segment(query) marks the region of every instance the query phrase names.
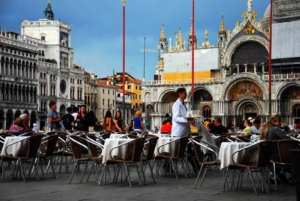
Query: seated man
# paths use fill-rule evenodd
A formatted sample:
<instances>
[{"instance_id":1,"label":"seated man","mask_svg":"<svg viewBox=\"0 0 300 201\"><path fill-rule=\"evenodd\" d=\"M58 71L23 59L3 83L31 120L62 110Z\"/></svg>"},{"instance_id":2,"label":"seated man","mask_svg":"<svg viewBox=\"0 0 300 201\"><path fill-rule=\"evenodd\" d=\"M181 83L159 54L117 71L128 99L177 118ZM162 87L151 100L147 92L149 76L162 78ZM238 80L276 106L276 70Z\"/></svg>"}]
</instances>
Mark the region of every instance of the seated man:
<instances>
[{"instance_id":1,"label":"seated man","mask_svg":"<svg viewBox=\"0 0 300 201\"><path fill-rule=\"evenodd\" d=\"M172 127L172 117L168 117L165 121L165 124L163 124L159 132L160 134L165 133L171 133Z\"/></svg>"},{"instance_id":2,"label":"seated man","mask_svg":"<svg viewBox=\"0 0 300 201\"><path fill-rule=\"evenodd\" d=\"M210 133L217 134L223 134L228 132L228 129L222 125L222 121L220 117L215 117L214 120L214 125L210 132Z\"/></svg>"},{"instance_id":3,"label":"seated man","mask_svg":"<svg viewBox=\"0 0 300 201\"><path fill-rule=\"evenodd\" d=\"M261 134L262 133L262 129L260 120L256 119L253 121L253 124L251 128L252 129L252 133Z\"/></svg>"}]
</instances>

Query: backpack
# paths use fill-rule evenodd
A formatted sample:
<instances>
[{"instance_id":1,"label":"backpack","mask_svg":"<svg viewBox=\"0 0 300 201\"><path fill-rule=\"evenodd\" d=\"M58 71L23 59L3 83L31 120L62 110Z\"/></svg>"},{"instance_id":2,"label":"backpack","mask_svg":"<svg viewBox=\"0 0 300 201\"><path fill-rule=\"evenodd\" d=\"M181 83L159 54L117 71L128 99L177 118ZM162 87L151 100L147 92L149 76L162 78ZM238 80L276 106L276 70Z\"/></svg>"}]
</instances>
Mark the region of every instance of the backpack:
<instances>
[{"instance_id":1,"label":"backpack","mask_svg":"<svg viewBox=\"0 0 300 201\"><path fill-rule=\"evenodd\" d=\"M63 117L63 123L65 128L67 129L71 129L72 127L72 123L71 125L72 121L73 120L71 120L73 116L70 114L65 114Z\"/></svg>"}]
</instances>

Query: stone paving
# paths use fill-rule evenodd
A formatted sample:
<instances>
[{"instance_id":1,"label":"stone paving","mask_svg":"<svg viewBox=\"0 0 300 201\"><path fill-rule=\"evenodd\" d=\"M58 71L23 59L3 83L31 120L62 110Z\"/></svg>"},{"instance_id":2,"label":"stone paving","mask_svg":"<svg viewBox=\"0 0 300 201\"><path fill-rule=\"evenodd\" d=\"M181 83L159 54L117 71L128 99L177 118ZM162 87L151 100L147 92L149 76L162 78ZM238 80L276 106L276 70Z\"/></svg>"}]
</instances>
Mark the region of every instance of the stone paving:
<instances>
[{"instance_id":1,"label":"stone paving","mask_svg":"<svg viewBox=\"0 0 300 201\"><path fill-rule=\"evenodd\" d=\"M82 183L79 183L80 175L75 175L73 179L72 184L68 184L71 174L69 173L57 173L58 178L54 179L49 171L46 180L37 180L33 177L28 178L26 184L20 179L12 180L9 176L11 171L5 171L5 180L0 182L0 201L17 200L87 200L110 201L118 200L125 201L143 201L161 200L170 201L179 200L194 201L198 200L205 201L212 201L216 200L221 201L240 200L244 200L248 201L253 200L273 201L278 200L296 201L295 185L278 185L278 190L272 190L270 194L263 193L257 184L259 195L255 196L250 179L245 176L243 183L243 188L237 191L233 190L228 192L221 192L222 186L222 174L211 170L207 172L207 175L202 187L193 188L196 176L195 174L191 177L185 178L181 172L177 181L174 175L168 173L165 178L159 175L156 179L157 183L153 183L151 179L147 173L147 185L139 186L136 169L132 169L132 175L133 185L131 189L126 181L115 184L108 183L102 186L97 186L96 175L92 174L89 182L86 182L87 173L85 176Z\"/></svg>"}]
</instances>

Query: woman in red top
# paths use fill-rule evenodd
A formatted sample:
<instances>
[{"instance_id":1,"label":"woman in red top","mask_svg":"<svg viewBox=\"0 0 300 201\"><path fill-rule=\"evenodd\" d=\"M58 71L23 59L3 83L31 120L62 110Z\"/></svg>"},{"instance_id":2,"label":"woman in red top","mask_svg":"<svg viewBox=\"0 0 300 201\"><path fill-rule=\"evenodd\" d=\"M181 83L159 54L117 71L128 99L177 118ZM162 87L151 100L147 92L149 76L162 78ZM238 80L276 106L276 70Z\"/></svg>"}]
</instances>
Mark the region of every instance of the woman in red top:
<instances>
[{"instance_id":1,"label":"woman in red top","mask_svg":"<svg viewBox=\"0 0 300 201\"><path fill-rule=\"evenodd\" d=\"M167 120L166 119L164 126L163 124L160 130L160 132L161 134L166 133L171 133L172 127L172 117L168 117Z\"/></svg>"}]
</instances>

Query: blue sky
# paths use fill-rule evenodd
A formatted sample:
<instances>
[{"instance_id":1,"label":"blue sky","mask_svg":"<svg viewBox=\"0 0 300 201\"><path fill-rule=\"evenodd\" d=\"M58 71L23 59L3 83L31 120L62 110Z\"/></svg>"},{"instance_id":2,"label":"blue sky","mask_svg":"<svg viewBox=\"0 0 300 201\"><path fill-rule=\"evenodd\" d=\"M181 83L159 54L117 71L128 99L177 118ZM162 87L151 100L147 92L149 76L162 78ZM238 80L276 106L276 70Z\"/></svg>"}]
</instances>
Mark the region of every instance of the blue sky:
<instances>
[{"instance_id":1,"label":"blue sky","mask_svg":"<svg viewBox=\"0 0 300 201\"><path fill-rule=\"evenodd\" d=\"M55 19L59 19L66 23L72 24L72 32L71 45L75 50L74 63L83 67L90 72L94 72L100 77L112 75L113 69L117 72L122 72L122 0L51 0L51 4L55 15ZM159 39L163 19L168 40L170 38L174 41L175 34L178 30L180 24L183 34L184 40L187 40L191 24L192 0L127 0L126 5L126 71L136 78L143 79L144 54L140 51L144 45L144 37L146 37L146 49L157 49L157 43ZM209 33L209 41L216 46L217 40L217 36L221 20L221 13L224 12L224 16L226 29L233 29L236 21L241 21L241 13L247 10L247 0L195 0L195 30L199 45L204 41L204 29L207 29ZM0 20L2 28L15 28L20 30L21 20L37 20L43 18L43 11L47 5L47 0L0 0ZM153 80L153 76L155 72L154 68L157 63L157 54L153 53L146 53L146 80ZM265 11L269 3L269 0L253 0L253 9L258 12L258 20L262 18Z\"/></svg>"}]
</instances>

